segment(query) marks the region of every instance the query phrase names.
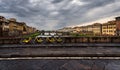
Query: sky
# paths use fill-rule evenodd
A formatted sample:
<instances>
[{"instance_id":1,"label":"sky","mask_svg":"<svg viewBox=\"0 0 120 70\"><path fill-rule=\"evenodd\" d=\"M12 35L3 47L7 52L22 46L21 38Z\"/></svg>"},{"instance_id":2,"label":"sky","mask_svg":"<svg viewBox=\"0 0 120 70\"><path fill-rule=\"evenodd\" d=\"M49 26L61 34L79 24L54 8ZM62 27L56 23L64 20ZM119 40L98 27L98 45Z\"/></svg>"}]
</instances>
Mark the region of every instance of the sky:
<instances>
[{"instance_id":1,"label":"sky","mask_svg":"<svg viewBox=\"0 0 120 70\"><path fill-rule=\"evenodd\" d=\"M26 22L27 25L34 27L40 30L53 30L60 29L64 27L73 26L85 25L90 24L97 22L99 22L103 23L108 21L109 20L114 20L114 17L119 16L120 16L120 0L0 0L0 15L3 16L7 18L15 18L20 22Z\"/></svg>"}]
</instances>

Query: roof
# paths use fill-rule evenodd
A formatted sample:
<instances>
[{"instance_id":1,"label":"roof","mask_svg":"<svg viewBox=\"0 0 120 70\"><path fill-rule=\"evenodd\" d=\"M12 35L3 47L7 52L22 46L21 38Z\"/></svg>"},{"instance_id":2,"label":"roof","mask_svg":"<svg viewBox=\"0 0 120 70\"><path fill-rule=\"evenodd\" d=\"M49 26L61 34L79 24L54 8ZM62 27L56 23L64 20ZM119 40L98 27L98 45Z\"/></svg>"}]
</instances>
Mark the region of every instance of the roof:
<instances>
[{"instance_id":1,"label":"roof","mask_svg":"<svg viewBox=\"0 0 120 70\"><path fill-rule=\"evenodd\" d=\"M107 23L103 23L102 26L113 25L117 24L116 23L116 21L108 21Z\"/></svg>"},{"instance_id":2,"label":"roof","mask_svg":"<svg viewBox=\"0 0 120 70\"><path fill-rule=\"evenodd\" d=\"M9 21L16 22L16 19L14 18L10 18Z\"/></svg>"},{"instance_id":3,"label":"roof","mask_svg":"<svg viewBox=\"0 0 120 70\"><path fill-rule=\"evenodd\" d=\"M93 26L98 26L103 24L98 23L94 23Z\"/></svg>"}]
</instances>

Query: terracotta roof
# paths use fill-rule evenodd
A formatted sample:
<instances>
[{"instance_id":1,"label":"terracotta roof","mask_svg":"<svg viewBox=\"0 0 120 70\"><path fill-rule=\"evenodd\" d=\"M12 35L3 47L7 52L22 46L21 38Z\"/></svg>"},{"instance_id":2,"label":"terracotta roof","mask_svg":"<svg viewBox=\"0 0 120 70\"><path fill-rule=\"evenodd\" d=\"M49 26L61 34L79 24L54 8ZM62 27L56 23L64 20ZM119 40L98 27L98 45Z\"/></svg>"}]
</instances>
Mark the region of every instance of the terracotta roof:
<instances>
[{"instance_id":1,"label":"terracotta roof","mask_svg":"<svg viewBox=\"0 0 120 70\"><path fill-rule=\"evenodd\" d=\"M9 21L16 22L16 19L14 18L10 18Z\"/></svg>"},{"instance_id":2,"label":"terracotta roof","mask_svg":"<svg viewBox=\"0 0 120 70\"><path fill-rule=\"evenodd\" d=\"M111 25L116 24L116 21L109 21L106 23L101 24L103 25Z\"/></svg>"},{"instance_id":3,"label":"terracotta roof","mask_svg":"<svg viewBox=\"0 0 120 70\"><path fill-rule=\"evenodd\" d=\"M99 23L94 23L93 26L94 26L103 25Z\"/></svg>"}]
</instances>

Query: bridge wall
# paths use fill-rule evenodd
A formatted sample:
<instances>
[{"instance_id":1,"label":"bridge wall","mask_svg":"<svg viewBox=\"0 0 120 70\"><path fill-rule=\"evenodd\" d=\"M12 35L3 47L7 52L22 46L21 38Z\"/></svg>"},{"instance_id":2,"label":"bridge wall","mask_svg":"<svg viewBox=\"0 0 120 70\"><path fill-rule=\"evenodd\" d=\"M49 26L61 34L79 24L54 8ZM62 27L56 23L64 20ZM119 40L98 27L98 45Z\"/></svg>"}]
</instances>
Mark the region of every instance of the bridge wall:
<instances>
[{"instance_id":1,"label":"bridge wall","mask_svg":"<svg viewBox=\"0 0 120 70\"><path fill-rule=\"evenodd\" d=\"M69 38L65 38L65 43L120 43L120 37L67 37Z\"/></svg>"},{"instance_id":2,"label":"bridge wall","mask_svg":"<svg viewBox=\"0 0 120 70\"><path fill-rule=\"evenodd\" d=\"M63 39L65 44L66 43L120 43L120 37L116 36L118 37L114 36L116 37L64 37ZM7 38L3 37L5 38L0 38L0 44L20 44L20 41L22 38L9 37Z\"/></svg>"}]
</instances>

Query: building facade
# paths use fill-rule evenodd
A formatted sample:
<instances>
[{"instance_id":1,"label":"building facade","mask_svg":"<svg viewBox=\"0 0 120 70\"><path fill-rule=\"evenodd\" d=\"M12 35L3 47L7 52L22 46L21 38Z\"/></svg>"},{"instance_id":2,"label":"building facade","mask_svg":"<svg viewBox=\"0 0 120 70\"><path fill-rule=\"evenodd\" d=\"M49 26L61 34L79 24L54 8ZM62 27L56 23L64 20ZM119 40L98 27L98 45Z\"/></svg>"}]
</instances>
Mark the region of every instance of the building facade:
<instances>
[{"instance_id":1,"label":"building facade","mask_svg":"<svg viewBox=\"0 0 120 70\"><path fill-rule=\"evenodd\" d=\"M91 33L91 35L103 35L116 36L114 35L120 36L120 17L116 17L116 20L110 21L107 22L102 24L98 23L93 23L95 24L85 26L77 27L76 31L80 31L80 33L85 34L86 34L86 35Z\"/></svg>"},{"instance_id":2,"label":"building facade","mask_svg":"<svg viewBox=\"0 0 120 70\"><path fill-rule=\"evenodd\" d=\"M102 25L99 23L94 23L93 26L93 30L92 28L93 32L93 35L101 35L102 33Z\"/></svg>"},{"instance_id":3,"label":"building facade","mask_svg":"<svg viewBox=\"0 0 120 70\"><path fill-rule=\"evenodd\" d=\"M7 20L2 16L0 16L0 36L7 36L9 31L9 24Z\"/></svg>"},{"instance_id":4,"label":"building facade","mask_svg":"<svg viewBox=\"0 0 120 70\"><path fill-rule=\"evenodd\" d=\"M64 27L63 29L59 29L58 31L63 32L73 32L75 30L71 27Z\"/></svg>"},{"instance_id":5,"label":"building facade","mask_svg":"<svg viewBox=\"0 0 120 70\"><path fill-rule=\"evenodd\" d=\"M0 37L7 36L20 36L18 35L28 34L29 31L29 35L31 33L33 33L37 30L34 28L26 25L26 23L22 22L17 22L15 18L6 19L5 17L1 16L0 17Z\"/></svg>"},{"instance_id":6,"label":"building facade","mask_svg":"<svg viewBox=\"0 0 120 70\"><path fill-rule=\"evenodd\" d=\"M119 36L120 36L120 17L116 17L116 35Z\"/></svg>"},{"instance_id":7,"label":"building facade","mask_svg":"<svg viewBox=\"0 0 120 70\"><path fill-rule=\"evenodd\" d=\"M102 35L116 35L116 21L109 21L109 22L102 24Z\"/></svg>"}]
</instances>

